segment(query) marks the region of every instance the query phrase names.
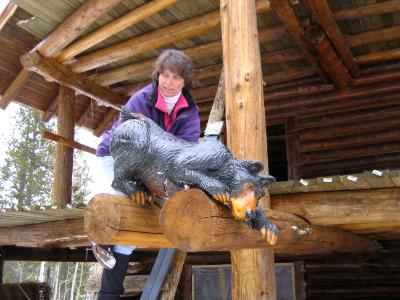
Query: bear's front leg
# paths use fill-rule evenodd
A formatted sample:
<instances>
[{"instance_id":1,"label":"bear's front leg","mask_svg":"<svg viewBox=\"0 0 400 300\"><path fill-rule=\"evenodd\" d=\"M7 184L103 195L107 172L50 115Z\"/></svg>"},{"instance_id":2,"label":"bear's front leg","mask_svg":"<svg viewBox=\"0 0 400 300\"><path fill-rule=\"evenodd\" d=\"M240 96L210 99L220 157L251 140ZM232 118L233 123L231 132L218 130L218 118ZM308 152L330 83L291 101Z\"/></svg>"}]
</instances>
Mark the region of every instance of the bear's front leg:
<instances>
[{"instance_id":1,"label":"bear's front leg","mask_svg":"<svg viewBox=\"0 0 400 300\"><path fill-rule=\"evenodd\" d=\"M266 239L267 243L272 246L276 244L277 238L277 234L278 230L276 226L268 219L263 210L260 206L257 206L255 213L255 218L248 221L244 221L244 223L253 229L257 230L260 232L264 239Z\"/></svg>"},{"instance_id":2,"label":"bear's front leg","mask_svg":"<svg viewBox=\"0 0 400 300\"><path fill-rule=\"evenodd\" d=\"M148 194L143 188L141 183L137 180L128 180L115 177L112 183L112 187L116 190L117 190L125 194L130 197L133 201L134 202L139 205L145 205L151 202L150 196Z\"/></svg>"}]
</instances>

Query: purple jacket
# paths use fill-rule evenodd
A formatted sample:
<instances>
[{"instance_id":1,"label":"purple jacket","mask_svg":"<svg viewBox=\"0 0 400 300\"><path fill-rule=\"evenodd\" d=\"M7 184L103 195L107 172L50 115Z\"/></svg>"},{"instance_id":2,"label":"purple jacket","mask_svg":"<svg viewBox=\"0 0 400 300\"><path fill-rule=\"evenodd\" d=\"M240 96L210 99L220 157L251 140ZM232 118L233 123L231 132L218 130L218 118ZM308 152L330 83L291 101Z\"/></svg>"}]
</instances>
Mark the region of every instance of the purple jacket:
<instances>
[{"instance_id":1,"label":"purple jacket","mask_svg":"<svg viewBox=\"0 0 400 300\"><path fill-rule=\"evenodd\" d=\"M182 92L188 104L188 107L179 111L175 119L172 123L168 131L175 135L175 136L188 141L195 142L197 141L200 135L200 121L198 113L198 109L191 95L187 89L183 88ZM164 112L158 110L155 106L157 99L157 83L152 83L134 94L129 100L125 106L127 107L129 111L142 114L150 118L165 130L164 117ZM111 136L113 132L120 124L120 120L118 120L113 124L112 128L104 132L102 142L98 145L96 156L110 156L109 148Z\"/></svg>"}]
</instances>

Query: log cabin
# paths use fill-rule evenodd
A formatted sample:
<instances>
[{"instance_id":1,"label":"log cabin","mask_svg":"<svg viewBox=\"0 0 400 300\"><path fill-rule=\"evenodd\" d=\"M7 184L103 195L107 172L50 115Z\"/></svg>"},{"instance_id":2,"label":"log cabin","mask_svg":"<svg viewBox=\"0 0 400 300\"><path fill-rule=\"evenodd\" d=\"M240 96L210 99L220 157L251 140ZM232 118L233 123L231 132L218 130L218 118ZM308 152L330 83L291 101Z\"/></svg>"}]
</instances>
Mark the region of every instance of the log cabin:
<instances>
[{"instance_id":1,"label":"log cabin","mask_svg":"<svg viewBox=\"0 0 400 300\"><path fill-rule=\"evenodd\" d=\"M141 265L127 279L132 299L138 298L152 266L159 248L179 248L161 291L161 299L203 299L205 274L218 281L218 299L298 299L398 299L400 292L400 141L400 1L334 0L246 0L242 1L214 0L52 0L13 0L0 15L0 107L5 110L11 101L42 111L45 122L57 117L57 134L44 133L44 137L58 142L52 208L44 210L15 207L0 214L0 260L26 260L93 261L93 257L86 255L88 236L104 243L133 244L143 247L132 255L132 261ZM256 234L227 217L225 210L200 196L192 210L177 212L171 205L168 211L154 207L140 208L121 197L99 196L84 207L71 204L72 152L77 149L93 153L92 149L73 140L75 126L85 127L99 137L118 116L118 109L132 94L150 81L152 68L158 54L165 48L181 49L194 60L195 80L192 93L199 108L202 131L209 122L225 120L225 143L236 157L262 160L278 181L261 204L280 229L276 247L266 247ZM277 270L284 265L290 265L291 281L282 287ZM107 214L112 222L99 224L94 219L93 211ZM176 203L191 201L198 196L190 194L177 196ZM203 224L198 220L203 214L217 216ZM291 298L282 298L282 291L292 289ZM194 239L187 230L188 224L195 228ZM147 218L145 228L140 224L144 214ZM228 264L230 274L220 272Z\"/></svg>"}]
</instances>

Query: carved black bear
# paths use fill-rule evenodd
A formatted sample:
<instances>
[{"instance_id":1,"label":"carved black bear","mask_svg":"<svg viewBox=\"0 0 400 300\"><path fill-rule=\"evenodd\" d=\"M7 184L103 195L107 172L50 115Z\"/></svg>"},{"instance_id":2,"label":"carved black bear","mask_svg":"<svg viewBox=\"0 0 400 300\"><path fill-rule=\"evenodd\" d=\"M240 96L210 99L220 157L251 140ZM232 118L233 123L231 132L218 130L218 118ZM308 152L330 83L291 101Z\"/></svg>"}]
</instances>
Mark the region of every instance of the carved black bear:
<instances>
[{"instance_id":1,"label":"carved black bear","mask_svg":"<svg viewBox=\"0 0 400 300\"><path fill-rule=\"evenodd\" d=\"M222 143L215 139L208 139L195 143L184 141L163 130L150 119L142 115L130 113L124 109L121 114L122 123L114 132L111 139L110 151L115 161L113 188L122 192L131 197L134 201L145 204L150 194L163 198L169 198L176 192L189 187L199 188L211 195L214 199L227 205L231 208L234 217L243 221L252 228L259 230L270 245L275 244L277 229L275 225L270 222L257 202L264 194L264 188L269 187L275 180L273 176L259 174L263 169L263 164L257 161L241 160L236 159Z\"/></svg>"}]
</instances>

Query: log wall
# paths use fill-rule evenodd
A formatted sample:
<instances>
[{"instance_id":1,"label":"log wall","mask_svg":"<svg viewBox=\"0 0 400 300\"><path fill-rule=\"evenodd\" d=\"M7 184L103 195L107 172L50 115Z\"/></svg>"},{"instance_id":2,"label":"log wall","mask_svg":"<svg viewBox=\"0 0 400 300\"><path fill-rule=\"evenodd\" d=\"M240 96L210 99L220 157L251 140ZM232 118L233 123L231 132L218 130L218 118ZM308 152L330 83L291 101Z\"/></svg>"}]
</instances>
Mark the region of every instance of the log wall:
<instances>
[{"instance_id":1,"label":"log wall","mask_svg":"<svg viewBox=\"0 0 400 300\"><path fill-rule=\"evenodd\" d=\"M359 109L349 106L347 111L335 112L300 118L296 118L293 129L287 131L287 142L295 143L296 147L289 149L291 156L296 158L289 164L289 168L296 169L297 177L292 179L309 178L328 175L350 174L375 169L398 169L400 165L400 122L398 118L400 111L400 106L396 104L372 109Z\"/></svg>"},{"instance_id":2,"label":"log wall","mask_svg":"<svg viewBox=\"0 0 400 300\"><path fill-rule=\"evenodd\" d=\"M304 270L305 300L318 300L322 299L326 300L337 299L361 299L365 300L370 299L378 300L383 299L398 299L400 292L399 281L400 283L400 262L399 257L389 257L391 256L367 260L338 260L312 261L304 262Z\"/></svg>"}]
</instances>

